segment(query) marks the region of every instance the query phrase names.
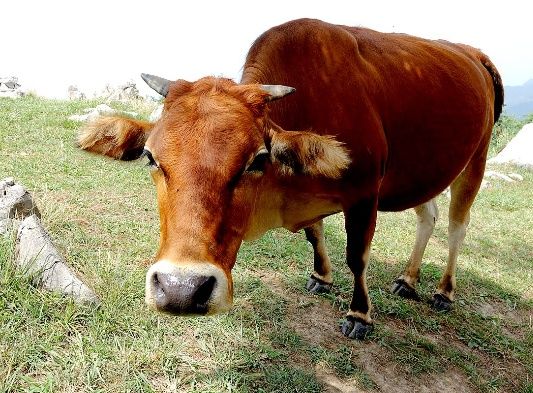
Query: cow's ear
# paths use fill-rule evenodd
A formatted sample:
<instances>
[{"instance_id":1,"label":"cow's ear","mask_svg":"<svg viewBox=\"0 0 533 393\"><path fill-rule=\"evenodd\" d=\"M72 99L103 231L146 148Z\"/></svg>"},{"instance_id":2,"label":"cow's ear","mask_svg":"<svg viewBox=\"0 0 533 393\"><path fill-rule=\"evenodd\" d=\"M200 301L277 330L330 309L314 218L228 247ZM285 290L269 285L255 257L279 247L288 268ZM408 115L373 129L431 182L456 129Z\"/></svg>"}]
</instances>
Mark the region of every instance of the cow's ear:
<instances>
[{"instance_id":1,"label":"cow's ear","mask_svg":"<svg viewBox=\"0 0 533 393\"><path fill-rule=\"evenodd\" d=\"M266 104L270 102L275 101L293 93L297 90L294 88L282 85L271 85L249 84L242 85L235 85L232 90L242 97L246 102L254 114L259 117L263 115L266 107Z\"/></svg>"},{"instance_id":2,"label":"cow's ear","mask_svg":"<svg viewBox=\"0 0 533 393\"><path fill-rule=\"evenodd\" d=\"M85 125L79 132L77 141L80 148L94 153L105 155L120 160L133 160L139 158L142 153L149 133L153 127L153 123L132 119L120 117L100 117Z\"/></svg>"},{"instance_id":3,"label":"cow's ear","mask_svg":"<svg viewBox=\"0 0 533 393\"><path fill-rule=\"evenodd\" d=\"M309 132L286 131L272 130L270 136L271 155L274 163L279 163L282 174L304 174L314 176L321 176L336 179L341 177L344 170L349 166L351 161L349 153L344 144L338 141L332 136L328 136L320 135Z\"/></svg>"}]
</instances>

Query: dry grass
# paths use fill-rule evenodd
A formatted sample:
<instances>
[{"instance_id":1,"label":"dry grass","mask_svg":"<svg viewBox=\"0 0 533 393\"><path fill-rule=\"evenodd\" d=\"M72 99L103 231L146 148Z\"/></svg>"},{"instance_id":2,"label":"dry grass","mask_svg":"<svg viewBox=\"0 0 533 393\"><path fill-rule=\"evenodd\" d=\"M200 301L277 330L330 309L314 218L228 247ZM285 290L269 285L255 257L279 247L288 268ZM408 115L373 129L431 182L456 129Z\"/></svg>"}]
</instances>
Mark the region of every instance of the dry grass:
<instances>
[{"instance_id":1,"label":"dry grass","mask_svg":"<svg viewBox=\"0 0 533 393\"><path fill-rule=\"evenodd\" d=\"M285 231L272 231L261 240L242 246L234 273L236 289L235 307L231 313L211 318L187 319L167 317L146 310L143 304L144 274L158 243L158 220L155 203L155 192L143 162L120 163L81 152L73 146L78 125L65 119L70 115L96 103L48 101L30 97L16 101L0 99L0 177L11 175L35 193L45 225L70 263L86 278L104 300L100 308L78 306L55 295L34 290L13 266L10 242L0 241L0 392L227 392L358 392L362 391L487 392L531 392L533 388L533 329L532 325L533 251L532 173L520 171L526 180L508 185L497 183L480 195L474 207L471 225L459 263L456 310L448 314L436 314L426 303L401 300L387 290L406 262L414 235L414 213L380 214L369 270L370 294L375 306L376 331L365 343L344 339L338 328L351 292L351 277L344 263L345 238L341 215L326 220L326 237L334 268L335 287L331 295L309 296L303 287L312 267L311 249L302 234L293 235ZM427 251L419 293L428 300L439 280L446 256L446 197L438 200L442 215Z\"/></svg>"}]
</instances>

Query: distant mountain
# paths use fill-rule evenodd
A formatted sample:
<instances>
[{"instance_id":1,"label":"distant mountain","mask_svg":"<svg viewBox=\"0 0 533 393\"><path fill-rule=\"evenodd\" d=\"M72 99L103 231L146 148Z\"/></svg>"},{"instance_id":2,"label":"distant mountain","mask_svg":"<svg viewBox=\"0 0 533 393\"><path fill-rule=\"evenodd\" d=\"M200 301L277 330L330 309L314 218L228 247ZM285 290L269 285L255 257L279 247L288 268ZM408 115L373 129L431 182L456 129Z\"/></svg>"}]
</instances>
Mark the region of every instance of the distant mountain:
<instances>
[{"instance_id":1,"label":"distant mountain","mask_svg":"<svg viewBox=\"0 0 533 393\"><path fill-rule=\"evenodd\" d=\"M507 114L517 117L523 117L529 114L533 113L533 78L519 86L504 86L505 101L504 112Z\"/></svg>"}]
</instances>

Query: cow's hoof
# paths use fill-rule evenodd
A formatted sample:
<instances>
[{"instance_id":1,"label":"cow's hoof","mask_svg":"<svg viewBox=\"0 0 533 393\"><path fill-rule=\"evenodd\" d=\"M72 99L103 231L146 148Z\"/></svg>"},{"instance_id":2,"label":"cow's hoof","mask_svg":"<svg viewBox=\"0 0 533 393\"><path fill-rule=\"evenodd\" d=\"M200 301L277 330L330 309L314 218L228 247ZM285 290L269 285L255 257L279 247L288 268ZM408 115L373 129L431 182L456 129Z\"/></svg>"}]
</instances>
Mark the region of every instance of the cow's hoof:
<instances>
[{"instance_id":1,"label":"cow's hoof","mask_svg":"<svg viewBox=\"0 0 533 393\"><path fill-rule=\"evenodd\" d=\"M362 340L366 338L373 330L373 323L367 323L360 319L352 316L347 316L343 322L341 327L341 331L347 338Z\"/></svg>"},{"instance_id":2,"label":"cow's hoof","mask_svg":"<svg viewBox=\"0 0 533 393\"><path fill-rule=\"evenodd\" d=\"M452 302L449 298L442 294L438 293L437 293L433 295L433 298L431 302L431 305L435 310L440 311L450 311L452 308Z\"/></svg>"},{"instance_id":3,"label":"cow's hoof","mask_svg":"<svg viewBox=\"0 0 533 393\"><path fill-rule=\"evenodd\" d=\"M391 289L392 293L404 298L413 300L420 301L420 298L415 289L408 284L405 280L398 278L393 283Z\"/></svg>"},{"instance_id":4,"label":"cow's hoof","mask_svg":"<svg viewBox=\"0 0 533 393\"><path fill-rule=\"evenodd\" d=\"M318 294L319 293L329 293L332 287L332 283L327 283L324 281L318 278L313 275L312 274L306 285L306 288L309 292Z\"/></svg>"}]
</instances>

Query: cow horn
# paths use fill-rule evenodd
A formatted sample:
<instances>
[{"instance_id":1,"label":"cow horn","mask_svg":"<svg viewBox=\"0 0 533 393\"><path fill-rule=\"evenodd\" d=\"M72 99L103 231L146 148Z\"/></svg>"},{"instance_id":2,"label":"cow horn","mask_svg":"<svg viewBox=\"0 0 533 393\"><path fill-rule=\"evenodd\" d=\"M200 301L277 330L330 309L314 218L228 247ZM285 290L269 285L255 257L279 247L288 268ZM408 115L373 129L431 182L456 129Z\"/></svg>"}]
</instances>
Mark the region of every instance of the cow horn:
<instances>
[{"instance_id":1,"label":"cow horn","mask_svg":"<svg viewBox=\"0 0 533 393\"><path fill-rule=\"evenodd\" d=\"M151 88L161 95L165 97L167 96L169 89L170 81L166 79L157 76L141 73L141 77L148 85Z\"/></svg>"},{"instance_id":2,"label":"cow horn","mask_svg":"<svg viewBox=\"0 0 533 393\"><path fill-rule=\"evenodd\" d=\"M268 97L268 101L273 101L281 98L296 91L296 89L295 88L282 85L261 85L262 90L266 92L271 95Z\"/></svg>"}]
</instances>

